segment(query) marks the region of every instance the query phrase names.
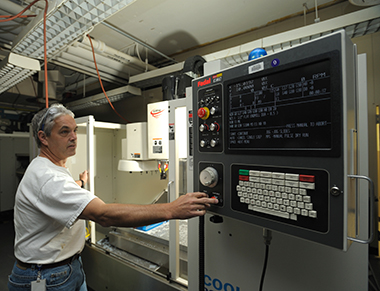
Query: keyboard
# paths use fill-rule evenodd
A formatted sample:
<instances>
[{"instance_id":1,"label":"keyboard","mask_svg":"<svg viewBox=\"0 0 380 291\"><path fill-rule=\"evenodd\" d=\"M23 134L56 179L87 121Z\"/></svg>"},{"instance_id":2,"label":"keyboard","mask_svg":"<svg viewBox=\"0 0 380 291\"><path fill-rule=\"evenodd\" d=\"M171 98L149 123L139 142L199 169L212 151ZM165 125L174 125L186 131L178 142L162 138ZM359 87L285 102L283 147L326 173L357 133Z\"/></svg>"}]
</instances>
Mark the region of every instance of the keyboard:
<instances>
[{"instance_id":1,"label":"keyboard","mask_svg":"<svg viewBox=\"0 0 380 291\"><path fill-rule=\"evenodd\" d=\"M292 224L298 224L304 227L320 230L327 228L328 200L328 174L322 170L316 170L289 168L271 167L244 165L232 165L232 208L245 213L278 219L287 220Z\"/></svg>"}]
</instances>

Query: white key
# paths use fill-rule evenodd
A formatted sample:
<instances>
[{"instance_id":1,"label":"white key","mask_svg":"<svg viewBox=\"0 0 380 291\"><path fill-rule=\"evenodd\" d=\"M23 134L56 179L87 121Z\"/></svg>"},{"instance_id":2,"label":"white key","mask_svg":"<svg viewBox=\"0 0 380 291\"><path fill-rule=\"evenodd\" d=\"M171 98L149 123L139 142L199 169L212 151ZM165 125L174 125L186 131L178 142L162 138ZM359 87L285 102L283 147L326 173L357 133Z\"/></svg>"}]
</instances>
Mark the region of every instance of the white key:
<instances>
[{"instance_id":1,"label":"white key","mask_svg":"<svg viewBox=\"0 0 380 291\"><path fill-rule=\"evenodd\" d=\"M299 188L292 188L292 193L295 194L299 194Z\"/></svg>"},{"instance_id":2,"label":"white key","mask_svg":"<svg viewBox=\"0 0 380 291\"><path fill-rule=\"evenodd\" d=\"M304 208L304 202L298 202L297 205L298 208Z\"/></svg>"},{"instance_id":3,"label":"white key","mask_svg":"<svg viewBox=\"0 0 380 291\"><path fill-rule=\"evenodd\" d=\"M272 172L261 171L260 173L260 177L268 178L272 178Z\"/></svg>"},{"instance_id":4,"label":"white key","mask_svg":"<svg viewBox=\"0 0 380 291\"><path fill-rule=\"evenodd\" d=\"M249 173L250 176L254 176L259 177L260 175L260 171L254 170L250 170Z\"/></svg>"},{"instance_id":5,"label":"white key","mask_svg":"<svg viewBox=\"0 0 380 291\"><path fill-rule=\"evenodd\" d=\"M285 174L283 173L273 172L272 175L273 178L278 179L283 179L285 178Z\"/></svg>"},{"instance_id":6,"label":"white key","mask_svg":"<svg viewBox=\"0 0 380 291\"><path fill-rule=\"evenodd\" d=\"M308 210L304 209L301 210L301 215L304 216L308 216Z\"/></svg>"},{"instance_id":7,"label":"white key","mask_svg":"<svg viewBox=\"0 0 380 291\"><path fill-rule=\"evenodd\" d=\"M288 213L292 213L293 212L293 208L289 206L286 208L286 210Z\"/></svg>"},{"instance_id":8,"label":"white key","mask_svg":"<svg viewBox=\"0 0 380 291\"><path fill-rule=\"evenodd\" d=\"M285 212L286 210L286 206L284 205L280 205L280 211L281 211Z\"/></svg>"},{"instance_id":9,"label":"white key","mask_svg":"<svg viewBox=\"0 0 380 291\"><path fill-rule=\"evenodd\" d=\"M313 203L305 203L305 209L309 210L313 210Z\"/></svg>"},{"instance_id":10,"label":"white key","mask_svg":"<svg viewBox=\"0 0 380 291\"><path fill-rule=\"evenodd\" d=\"M250 199L248 198L246 198L245 201L246 204L250 204Z\"/></svg>"},{"instance_id":11,"label":"white key","mask_svg":"<svg viewBox=\"0 0 380 291\"><path fill-rule=\"evenodd\" d=\"M314 190L315 188L315 183L301 182L299 184L300 189L301 188L307 189L311 190Z\"/></svg>"},{"instance_id":12,"label":"white key","mask_svg":"<svg viewBox=\"0 0 380 291\"><path fill-rule=\"evenodd\" d=\"M288 180L299 181L299 174L295 174L287 173L285 175L285 179Z\"/></svg>"},{"instance_id":13,"label":"white key","mask_svg":"<svg viewBox=\"0 0 380 291\"><path fill-rule=\"evenodd\" d=\"M265 208L267 207L267 204L264 200L261 204L262 207Z\"/></svg>"},{"instance_id":14,"label":"white key","mask_svg":"<svg viewBox=\"0 0 380 291\"><path fill-rule=\"evenodd\" d=\"M290 217L291 220L295 220L296 222L297 218L297 215L293 214L291 214Z\"/></svg>"},{"instance_id":15,"label":"white key","mask_svg":"<svg viewBox=\"0 0 380 291\"><path fill-rule=\"evenodd\" d=\"M285 185L285 181L284 180L272 179L272 184L275 185L280 186L284 186Z\"/></svg>"},{"instance_id":16,"label":"white key","mask_svg":"<svg viewBox=\"0 0 380 291\"><path fill-rule=\"evenodd\" d=\"M295 195L293 194L289 194L288 197L288 199L293 200L295 200Z\"/></svg>"},{"instance_id":17,"label":"white key","mask_svg":"<svg viewBox=\"0 0 380 291\"><path fill-rule=\"evenodd\" d=\"M276 202L277 199L275 197L271 197L270 201L273 203L277 203Z\"/></svg>"},{"instance_id":18,"label":"white key","mask_svg":"<svg viewBox=\"0 0 380 291\"><path fill-rule=\"evenodd\" d=\"M288 199L284 199L283 202L284 205L289 206L290 205L290 201Z\"/></svg>"},{"instance_id":19,"label":"white key","mask_svg":"<svg viewBox=\"0 0 380 291\"><path fill-rule=\"evenodd\" d=\"M236 188L237 191L240 191L241 190L241 186L239 185L237 185Z\"/></svg>"},{"instance_id":20,"label":"white key","mask_svg":"<svg viewBox=\"0 0 380 291\"><path fill-rule=\"evenodd\" d=\"M273 204L269 202L267 204L267 208L272 209L273 208Z\"/></svg>"},{"instance_id":21,"label":"white key","mask_svg":"<svg viewBox=\"0 0 380 291\"><path fill-rule=\"evenodd\" d=\"M244 203L245 202L245 198L243 197L241 197L240 200L241 203Z\"/></svg>"},{"instance_id":22,"label":"white key","mask_svg":"<svg viewBox=\"0 0 380 291\"><path fill-rule=\"evenodd\" d=\"M256 183L260 181L260 178L258 177L251 177L250 175L249 180L251 182L256 182Z\"/></svg>"},{"instance_id":23,"label":"white key","mask_svg":"<svg viewBox=\"0 0 380 291\"><path fill-rule=\"evenodd\" d=\"M285 192L287 193L291 193L292 192L292 188L290 187L285 187Z\"/></svg>"},{"instance_id":24,"label":"white key","mask_svg":"<svg viewBox=\"0 0 380 291\"><path fill-rule=\"evenodd\" d=\"M285 182L285 186L291 187L295 187L298 188L299 186L299 182L297 181L290 181L286 180Z\"/></svg>"},{"instance_id":25,"label":"white key","mask_svg":"<svg viewBox=\"0 0 380 291\"><path fill-rule=\"evenodd\" d=\"M318 217L317 216L317 211L312 210L310 211L309 212L309 217L314 218Z\"/></svg>"},{"instance_id":26,"label":"white key","mask_svg":"<svg viewBox=\"0 0 380 291\"><path fill-rule=\"evenodd\" d=\"M243 181L239 181L239 185L242 186L244 185L244 182Z\"/></svg>"},{"instance_id":27,"label":"white key","mask_svg":"<svg viewBox=\"0 0 380 291\"><path fill-rule=\"evenodd\" d=\"M275 192L275 196L278 198L282 197L282 196L281 192Z\"/></svg>"},{"instance_id":28,"label":"white key","mask_svg":"<svg viewBox=\"0 0 380 291\"><path fill-rule=\"evenodd\" d=\"M303 200L301 195L296 195L295 199L296 198L295 200L298 201L302 202Z\"/></svg>"},{"instance_id":29,"label":"white key","mask_svg":"<svg viewBox=\"0 0 380 291\"><path fill-rule=\"evenodd\" d=\"M291 218L290 217L290 214L286 212L282 212L273 210L272 209L257 207L253 207L253 210L259 212L275 216L281 217L287 219Z\"/></svg>"},{"instance_id":30,"label":"white key","mask_svg":"<svg viewBox=\"0 0 380 291\"><path fill-rule=\"evenodd\" d=\"M301 212L302 211L298 208L294 208L293 210L294 214L295 214L299 215Z\"/></svg>"},{"instance_id":31,"label":"white key","mask_svg":"<svg viewBox=\"0 0 380 291\"><path fill-rule=\"evenodd\" d=\"M304 196L303 198L303 202L308 203L312 202L311 201L311 197L309 196Z\"/></svg>"},{"instance_id":32,"label":"white key","mask_svg":"<svg viewBox=\"0 0 380 291\"><path fill-rule=\"evenodd\" d=\"M288 194L286 193L282 193L282 196L280 196L284 199L287 199L288 198Z\"/></svg>"},{"instance_id":33,"label":"white key","mask_svg":"<svg viewBox=\"0 0 380 291\"><path fill-rule=\"evenodd\" d=\"M295 207L297 206L297 202L295 201L290 201L290 206Z\"/></svg>"},{"instance_id":34,"label":"white key","mask_svg":"<svg viewBox=\"0 0 380 291\"><path fill-rule=\"evenodd\" d=\"M299 189L299 194L303 195L307 195L307 190L305 189Z\"/></svg>"},{"instance_id":35,"label":"white key","mask_svg":"<svg viewBox=\"0 0 380 291\"><path fill-rule=\"evenodd\" d=\"M274 204L273 207L274 210L279 210L279 205L278 204Z\"/></svg>"},{"instance_id":36,"label":"white key","mask_svg":"<svg viewBox=\"0 0 380 291\"><path fill-rule=\"evenodd\" d=\"M260 178L260 183L270 184L272 181L272 179L270 178Z\"/></svg>"}]
</instances>

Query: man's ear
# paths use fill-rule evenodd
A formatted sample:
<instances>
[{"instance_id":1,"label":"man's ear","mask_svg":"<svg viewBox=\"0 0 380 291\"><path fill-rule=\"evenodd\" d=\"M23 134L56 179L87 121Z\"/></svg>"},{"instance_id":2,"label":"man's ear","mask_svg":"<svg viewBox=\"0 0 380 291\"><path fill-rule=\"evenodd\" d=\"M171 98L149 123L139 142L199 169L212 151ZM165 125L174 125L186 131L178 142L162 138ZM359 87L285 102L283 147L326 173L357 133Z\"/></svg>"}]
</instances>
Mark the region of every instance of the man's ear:
<instances>
[{"instance_id":1,"label":"man's ear","mask_svg":"<svg viewBox=\"0 0 380 291\"><path fill-rule=\"evenodd\" d=\"M48 143L46 139L46 136L45 131L44 133L41 129L38 133L38 137L41 143L46 146L48 145Z\"/></svg>"}]
</instances>

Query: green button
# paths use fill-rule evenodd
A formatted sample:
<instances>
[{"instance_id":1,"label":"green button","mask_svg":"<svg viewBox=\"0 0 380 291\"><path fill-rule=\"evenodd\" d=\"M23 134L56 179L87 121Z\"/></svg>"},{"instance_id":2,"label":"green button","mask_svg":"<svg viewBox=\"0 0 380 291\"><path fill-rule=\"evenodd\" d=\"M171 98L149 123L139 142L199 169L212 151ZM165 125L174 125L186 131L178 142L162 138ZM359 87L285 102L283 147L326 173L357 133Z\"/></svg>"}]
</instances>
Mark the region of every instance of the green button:
<instances>
[{"instance_id":1,"label":"green button","mask_svg":"<svg viewBox=\"0 0 380 291\"><path fill-rule=\"evenodd\" d=\"M240 169L239 171L239 175L249 175L249 170Z\"/></svg>"}]
</instances>

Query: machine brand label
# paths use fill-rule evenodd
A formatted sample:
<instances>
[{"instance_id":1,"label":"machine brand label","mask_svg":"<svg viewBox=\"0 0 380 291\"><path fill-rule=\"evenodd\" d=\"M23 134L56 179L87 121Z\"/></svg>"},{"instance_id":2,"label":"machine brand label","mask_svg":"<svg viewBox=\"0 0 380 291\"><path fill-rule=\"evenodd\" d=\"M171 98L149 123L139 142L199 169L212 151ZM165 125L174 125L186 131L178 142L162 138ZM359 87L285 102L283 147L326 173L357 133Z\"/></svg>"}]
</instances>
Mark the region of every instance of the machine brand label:
<instances>
[{"instance_id":1,"label":"machine brand label","mask_svg":"<svg viewBox=\"0 0 380 291\"><path fill-rule=\"evenodd\" d=\"M165 110L166 109L153 109L150 113L152 117L156 118L156 119L160 117Z\"/></svg>"},{"instance_id":2,"label":"machine brand label","mask_svg":"<svg viewBox=\"0 0 380 291\"><path fill-rule=\"evenodd\" d=\"M211 84L211 78L207 78L209 79L205 79L204 81L198 81L198 87L201 87L206 85Z\"/></svg>"}]
</instances>

